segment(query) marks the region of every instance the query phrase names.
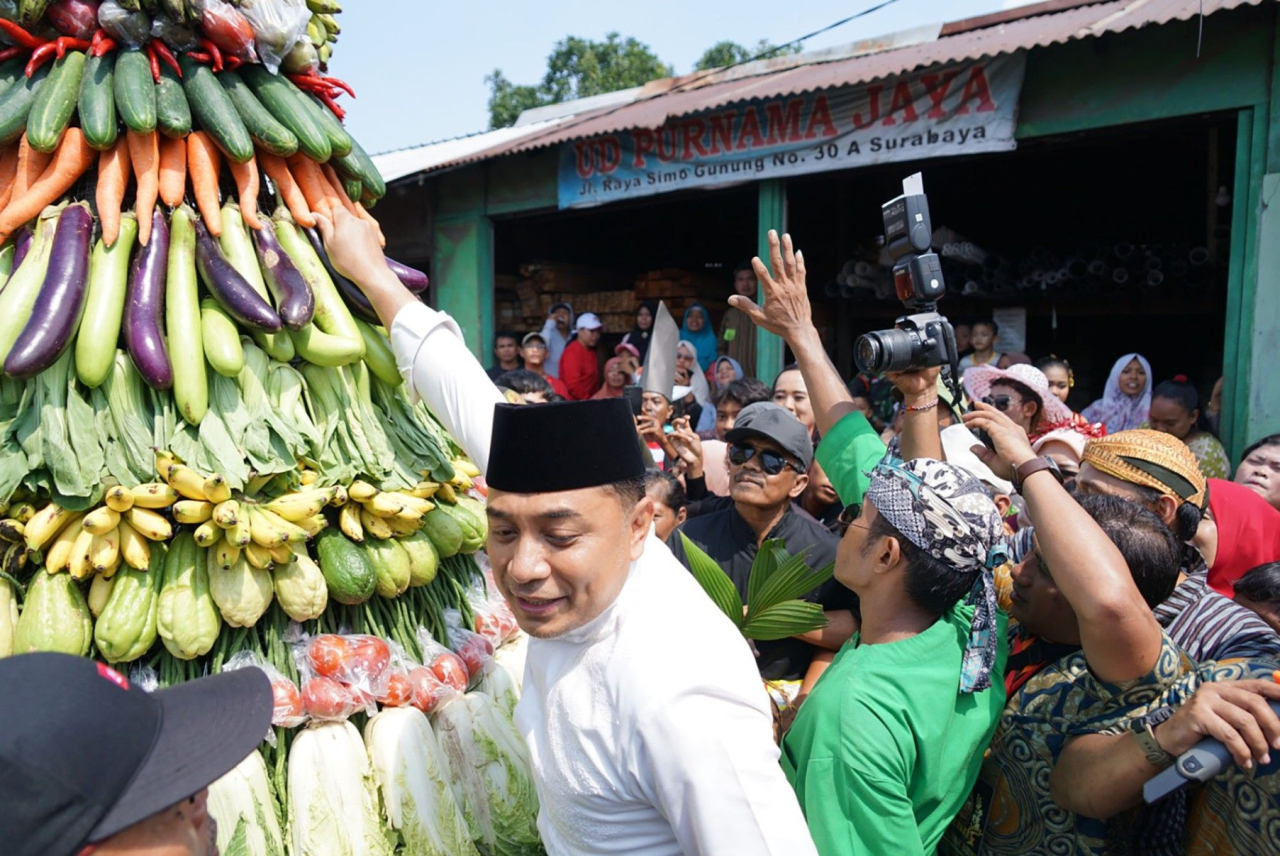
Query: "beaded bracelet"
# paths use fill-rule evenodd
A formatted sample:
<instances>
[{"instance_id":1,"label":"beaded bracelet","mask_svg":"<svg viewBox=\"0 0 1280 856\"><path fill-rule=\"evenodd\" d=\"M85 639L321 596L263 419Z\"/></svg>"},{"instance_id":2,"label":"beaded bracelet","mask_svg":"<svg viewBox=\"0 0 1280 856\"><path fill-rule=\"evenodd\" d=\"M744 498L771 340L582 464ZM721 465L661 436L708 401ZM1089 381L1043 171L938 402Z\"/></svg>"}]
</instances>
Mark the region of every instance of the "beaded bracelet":
<instances>
[{"instance_id":1,"label":"beaded bracelet","mask_svg":"<svg viewBox=\"0 0 1280 856\"><path fill-rule=\"evenodd\" d=\"M921 412L926 412L937 407L939 403L939 399L935 397L932 401L924 405L914 406L909 405L904 408L906 412L916 413Z\"/></svg>"}]
</instances>

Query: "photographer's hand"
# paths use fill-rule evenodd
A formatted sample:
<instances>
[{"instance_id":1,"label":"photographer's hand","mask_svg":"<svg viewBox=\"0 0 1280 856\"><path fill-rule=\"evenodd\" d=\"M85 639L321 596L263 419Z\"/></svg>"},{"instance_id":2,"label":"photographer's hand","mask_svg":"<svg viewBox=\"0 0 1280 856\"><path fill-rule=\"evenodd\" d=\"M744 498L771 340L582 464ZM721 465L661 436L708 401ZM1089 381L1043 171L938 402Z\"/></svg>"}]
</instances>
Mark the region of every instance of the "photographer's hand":
<instances>
[{"instance_id":1,"label":"photographer's hand","mask_svg":"<svg viewBox=\"0 0 1280 856\"><path fill-rule=\"evenodd\" d=\"M886 376L903 395L903 405L906 409L901 437L901 453L904 460L923 458L941 460L944 456L938 420L938 409L940 402L937 390L937 381L941 367L932 367L910 372L890 372Z\"/></svg>"},{"instance_id":2,"label":"photographer's hand","mask_svg":"<svg viewBox=\"0 0 1280 856\"><path fill-rule=\"evenodd\" d=\"M995 448L994 452L985 446L975 446L973 451L999 477L1009 480L1017 467L1036 457L1024 430L1003 413L993 406L980 402L974 402L972 411L963 415L964 424L972 430L983 430L990 437Z\"/></svg>"}]
</instances>

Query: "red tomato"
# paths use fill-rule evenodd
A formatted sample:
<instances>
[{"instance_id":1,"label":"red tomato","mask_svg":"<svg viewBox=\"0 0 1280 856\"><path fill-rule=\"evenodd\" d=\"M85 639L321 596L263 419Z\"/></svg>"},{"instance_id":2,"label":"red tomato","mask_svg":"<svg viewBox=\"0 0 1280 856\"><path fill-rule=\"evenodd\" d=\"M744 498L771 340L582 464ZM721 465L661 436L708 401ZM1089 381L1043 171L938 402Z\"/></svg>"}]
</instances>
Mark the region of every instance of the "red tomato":
<instances>
[{"instance_id":1,"label":"red tomato","mask_svg":"<svg viewBox=\"0 0 1280 856\"><path fill-rule=\"evenodd\" d=\"M297 688L291 681L282 681L272 682L273 702L273 724L283 725L303 716L303 707L301 697Z\"/></svg>"},{"instance_id":2,"label":"red tomato","mask_svg":"<svg viewBox=\"0 0 1280 856\"><path fill-rule=\"evenodd\" d=\"M485 613L477 613L475 617L475 631L487 639L496 646L500 643L503 637L501 620L496 615Z\"/></svg>"},{"instance_id":3,"label":"red tomato","mask_svg":"<svg viewBox=\"0 0 1280 856\"><path fill-rule=\"evenodd\" d=\"M357 673L351 677L364 676L374 683L387 669L390 662L390 649L384 641L376 637L362 636L351 640L350 657L349 663L351 671Z\"/></svg>"},{"instance_id":4,"label":"red tomato","mask_svg":"<svg viewBox=\"0 0 1280 856\"><path fill-rule=\"evenodd\" d=\"M353 711L352 698L346 687L331 678L325 677L316 677L308 681L302 690L302 702L307 714L319 719L343 719Z\"/></svg>"},{"instance_id":5,"label":"red tomato","mask_svg":"<svg viewBox=\"0 0 1280 856\"><path fill-rule=\"evenodd\" d=\"M413 706L425 713L429 713L434 710L446 688L431 670L425 667L418 667L409 672L407 679L411 689L411 697Z\"/></svg>"},{"instance_id":6,"label":"red tomato","mask_svg":"<svg viewBox=\"0 0 1280 856\"><path fill-rule=\"evenodd\" d=\"M392 672L388 677L387 690L378 700L387 707L401 707L410 703L414 696L414 688L408 676L401 672Z\"/></svg>"},{"instance_id":7,"label":"red tomato","mask_svg":"<svg viewBox=\"0 0 1280 856\"><path fill-rule=\"evenodd\" d=\"M308 658L311 665L320 676L333 677L341 674L345 670L350 653L350 646L345 638L337 635L327 634L315 637L308 646Z\"/></svg>"},{"instance_id":8,"label":"red tomato","mask_svg":"<svg viewBox=\"0 0 1280 856\"><path fill-rule=\"evenodd\" d=\"M494 646L486 637L475 634L464 634L462 642L455 652L465 665L469 676L473 677L479 674L487 660L492 657Z\"/></svg>"},{"instance_id":9,"label":"red tomato","mask_svg":"<svg viewBox=\"0 0 1280 856\"><path fill-rule=\"evenodd\" d=\"M430 666L431 670L440 682L460 692L465 692L469 679L467 668L463 661L456 655L450 652L445 652L436 657Z\"/></svg>"}]
</instances>

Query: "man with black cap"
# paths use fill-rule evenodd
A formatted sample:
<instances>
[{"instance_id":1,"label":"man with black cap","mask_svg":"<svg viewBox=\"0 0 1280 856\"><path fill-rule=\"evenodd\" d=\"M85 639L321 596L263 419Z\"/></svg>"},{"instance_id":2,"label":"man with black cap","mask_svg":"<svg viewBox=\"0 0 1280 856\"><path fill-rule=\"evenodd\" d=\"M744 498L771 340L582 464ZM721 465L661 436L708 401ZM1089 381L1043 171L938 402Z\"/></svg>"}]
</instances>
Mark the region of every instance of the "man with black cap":
<instances>
[{"instance_id":1,"label":"man with black cap","mask_svg":"<svg viewBox=\"0 0 1280 856\"><path fill-rule=\"evenodd\" d=\"M688 560L680 536L682 532L726 571L745 599L750 570L760 546L765 540L780 539L790 554L806 551L808 565L819 569L834 561L838 538L810 516L797 510L792 502L805 490L814 451L809 431L790 412L770 401L750 404L738 414L734 428L727 433L731 505L719 511L690 519L667 541L674 555L688 566ZM813 645L796 638L757 643L759 673L768 680L794 682L803 680L816 650ZM853 633L852 610L856 601L847 588L832 580L808 596L828 609L832 631L844 626L848 632L832 643L837 648Z\"/></svg>"},{"instance_id":2,"label":"man with black cap","mask_svg":"<svg viewBox=\"0 0 1280 856\"><path fill-rule=\"evenodd\" d=\"M272 695L268 678L258 669L235 670L147 694L107 665L63 654L35 653L0 659L0 815L1 851L10 856L61 856L169 854L180 856L216 854L216 824L207 812L207 787L253 752L271 728Z\"/></svg>"},{"instance_id":3,"label":"man with black cap","mask_svg":"<svg viewBox=\"0 0 1280 856\"><path fill-rule=\"evenodd\" d=\"M531 640L516 721L530 751L540 803L539 830L548 853L667 853L810 854L815 851L795 798L778 764L769 704L742 636L652 533L653 503L645 494L645 473L630 406L619 398L518 407L505 404L466 345L454 320L421 304L389 271L370 226L343 211L320 223L333 264L361 287L388 329L401 371L488 478L489 555L498 587Z\"/></svg>"}]
</instances>

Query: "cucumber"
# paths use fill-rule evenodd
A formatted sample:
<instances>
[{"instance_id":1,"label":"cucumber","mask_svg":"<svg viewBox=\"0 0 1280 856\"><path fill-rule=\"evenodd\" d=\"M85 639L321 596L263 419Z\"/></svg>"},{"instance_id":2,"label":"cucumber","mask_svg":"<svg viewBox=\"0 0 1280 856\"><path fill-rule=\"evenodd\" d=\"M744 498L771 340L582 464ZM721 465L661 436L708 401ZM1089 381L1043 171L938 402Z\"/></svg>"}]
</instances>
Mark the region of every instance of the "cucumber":
<instances>
[{"instance_id":1,"label":"cucumber","mask_svg":"<svg viewBox=\"0 0 1280 856\"><path fill-rule=\"evenodd\" d=\"M377 574L368 554L337 530L327 529L316 537L316 550L321 572L325 579L330 596L339 603L353 605L365 602L372 596L377 585Z\"/></svg>"},{"instance_id":2,"label":"cucumber","mask_svg":"<svg viewBox=\"0 0 1280 856\"><path fill-rule=\"evenodd\" d=\"M116 60L114 52L103 56L88 58L81 80L78 103L78 112L82 130L89 145L99 151L110 149L118 138L117 115L114 91L114 71Z\"/></svg>"},{"instance_id":3,"label":"cucumber","mask_svg":"<svg viewBox=\"0 0 1280 856\"><path fill-rule=\"evenodd\" d=\"M0 95L14 85L23 75L26 59L22 57L15 57L0 64Z\"/></svg>"},{"instance_id":4,"label":"cucumber","mask_svg":"<svg viewBox=\"0 0 1280 856\"><path fill-rule=\"evenodd\" d=\"M205 356L211 367L220 374L227 377L237 377L245 365L245 357L238 330L233 320L215 299L205 298L200 304L202 340Z\"/></svg>"},{"instance_id":5,"label":"cucumber","mask_svg":"<svg viewBox=\"0 0 1280 856\"><path fill-rule=\"evenodd\" d=\"M55 61L46 83L37 94L29 114L26 131L28 142L34 150L49 154L55 150L69 124L76 105L86 58L83 51L68 51L62 58Z\"/></svg>"},{"instance_id":6,"label":"cucumber","mask_svg":"<svg viewBox=\"0 0 1280 856\"><path fill-rule=\"evenodd\" d=\"M291 87L298 98L312 113L313 117L329 137L332 155L336 157L341 157L350 154L352 147L352 138L331 110L327 107L315 96L301 91L288 79L284 78L287 85Z\"/></svg>"},{"instance_id":7,"label":"cucumber","mask_svg":"<svg viewBox=\"0 0 1280 856\"><path fill-rule=\"evenodd\" d=\"M380 199L385 195L386 187L383 178L371 159L356 140L352 137L352 150L348 155L335 159L335 166L342 177L359 179L362 183L364 193L376 199Z\"/></svg>"},{"instance_id":8,"label":"cucumber","mask_svg":"<svg viewBox=\"0 0 1280 856\"><path fill-rule=\"evenodd\" d=\"M156 89L147 55L138 50L120 51L116 61L113 86L116 104L121 120L132 130L138 133L149 133L155 130L157 125Z\"/></svg>"},{"instance_id":9,"label":"cucumber","mask_svg":"<svg viewBox=\"0 0 1280 856\"><path fill-rule=\"evenodd\" d=\"M172 138L183 138L190 134L192 127L192 116L190 107L181 82L173 70L166 65L161 64L161 79L156 86L157 116L158 126L162 133Z\"/></svg>"},{"instance_id":10,"label":"cucumber","mask_svg":"<svg viewBox=\"0 0 1280 856\"><path fill-rule=\"evenodd\" d=\"M363 195L363 184L358 178L354 179L344 177L342 178L344 189L349 199L353 202L359 202Z\"/></svg>"},{"instance_id":11,"label":"cucumber","mask_svg":"<svg viewBox=\"0 0 1280 856\"><path fill-rule=\"evenodd\" d=\"M258 64L242 66L238 73L264 107L297 138L299 150L312 160L322 163L327 162L333 154L329 136L308 108L308 103L296 94L298 90L284 77L272 74Z\"/></svg>"},{"instance_id":12,"label":"cucumber","mask_svg":"<svg viewBox=\"0 0 1280 856\"><path fill-rule=\"evenodd\" d=\"M226 156L236 163L247 163L254 155L253 142L245 125L226 91L218 81L209 67L196 63L185 54L180 58L185 93L194 115L204 130L208 132Z\"/></svg>"},{"instance_id":13,"label":"cucumber","mask_svg":"<svg viewBox=\"0 0 1280 856\"><path fill-rule=\"evenodd\" d=\"M273 154L283 157L292 156L298 149L298 138L265 108L239 74L234 71L223 71L218 77L247 128L251 137L260 147Z\"/></svg>"},{"instance_id":14,"label":"cucumber","mask_svg":"<svg viewBox=\"0 0 1280 856\"><path fill-rule=\"evenodd\" d=\"M48 76L50 66L44 65L31 77L20 80L0 95L0 145L6 145L19 139L25 131L30 110L37 94Z\"/></svg>"}]
</instances>

